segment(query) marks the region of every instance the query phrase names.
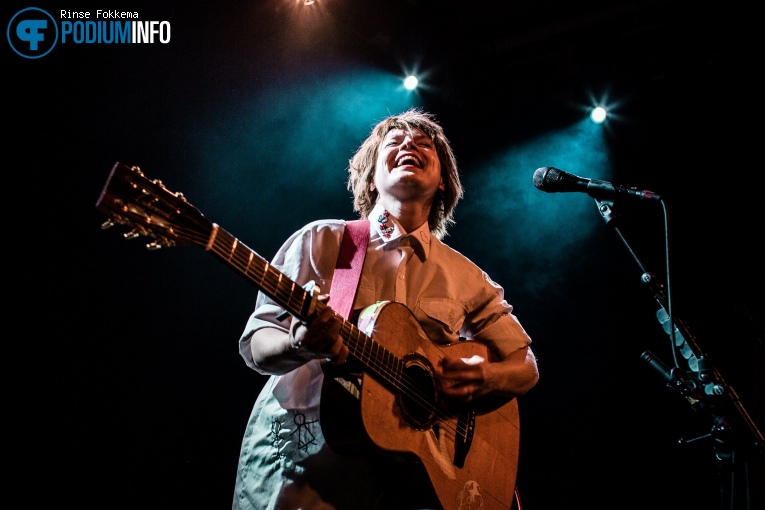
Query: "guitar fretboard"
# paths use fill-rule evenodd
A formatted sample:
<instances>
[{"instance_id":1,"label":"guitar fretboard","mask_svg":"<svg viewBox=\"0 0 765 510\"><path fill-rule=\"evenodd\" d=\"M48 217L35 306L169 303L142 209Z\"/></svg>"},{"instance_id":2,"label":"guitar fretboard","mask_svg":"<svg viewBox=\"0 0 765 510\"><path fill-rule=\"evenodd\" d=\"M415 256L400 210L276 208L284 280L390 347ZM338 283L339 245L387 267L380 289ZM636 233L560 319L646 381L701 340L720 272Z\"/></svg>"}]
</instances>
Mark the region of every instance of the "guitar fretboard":
<instances>
[{"instance_id":1,"label":"guitar fretboard","mask_svg":"<svg viewBox=\"0 0 765 510\"><path fill-rule=\"evenodd\" d=\"M321 312L326 305L314 299L313 295L285 275L266 260L215 223L206 249L240 273L291 314L301 320L309 322L313 316ZM389 386L398 390L402 389L402 374L405 366L402 360L344 318L340 332L351 355L357 359L367 370Z\"/></svg>"}]
</instances>

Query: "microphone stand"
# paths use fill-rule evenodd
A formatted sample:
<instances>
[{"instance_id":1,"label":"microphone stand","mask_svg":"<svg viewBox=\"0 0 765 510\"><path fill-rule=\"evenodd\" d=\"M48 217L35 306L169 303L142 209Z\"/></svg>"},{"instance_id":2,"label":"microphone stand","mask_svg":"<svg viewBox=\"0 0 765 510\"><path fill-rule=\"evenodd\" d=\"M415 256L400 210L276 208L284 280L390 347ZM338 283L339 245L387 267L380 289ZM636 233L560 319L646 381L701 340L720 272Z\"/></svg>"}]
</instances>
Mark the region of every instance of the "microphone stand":
<instances>
[{"instance_id":1,"label":"microphone stand","mask_svg":"<svg viewBox=\"0 0 765 510\"><path fill-rule=\"evenodd\" d=\"M595 198L597 208L607 225L614 230L641 270L641 282L648 288L659 307L656 315L664 330L671 337L673 364L671 369L649 351L642 352L641 359L660 375L667 387L678 393L689 403L692 409L704 415L709 421L711 427L709 434L688 440L679 440L682 445L701 440L710 441L719 467L718 475L721 483L721 510L734 510L737 499L734 490L741 489L734 484L738 452L754 453L762 457L765 453L765 439L733 387L726 382L709 357L701 348L693 334L682 320L672 316L670 299L664 287L653 274L646 270L618 227L618 219L613 200L603 200ZM748 493L743 493L742 509L749 509ZM687 369L681 369L678 362L677 352L683 356ZM739 425L749 432L747 440L741 437ZM744 454L744 476L748 477L747 457ZM744 479L744 491L748 490L748 479Z\"/></svg>"}]
</instances>

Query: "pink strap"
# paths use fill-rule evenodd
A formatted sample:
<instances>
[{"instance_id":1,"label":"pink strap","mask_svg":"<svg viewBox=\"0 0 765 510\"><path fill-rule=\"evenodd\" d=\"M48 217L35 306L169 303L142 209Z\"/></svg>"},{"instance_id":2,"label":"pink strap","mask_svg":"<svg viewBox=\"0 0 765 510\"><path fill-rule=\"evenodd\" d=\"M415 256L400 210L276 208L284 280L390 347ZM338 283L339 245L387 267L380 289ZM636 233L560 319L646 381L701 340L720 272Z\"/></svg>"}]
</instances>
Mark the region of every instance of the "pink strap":
<instances>
[{"instance_id":1,"label":"pink strap","mask_svg":"<svg viewBox=\"0 0 765 510\"><path fill-rule=\"evenodd\" d=\"M330 298L329 305L333 310L347 320L352 310L368 245L370 230L370 220L353 220L346 222L346 226L342 241L330 291Z\"/></svg>"}]
</instances>

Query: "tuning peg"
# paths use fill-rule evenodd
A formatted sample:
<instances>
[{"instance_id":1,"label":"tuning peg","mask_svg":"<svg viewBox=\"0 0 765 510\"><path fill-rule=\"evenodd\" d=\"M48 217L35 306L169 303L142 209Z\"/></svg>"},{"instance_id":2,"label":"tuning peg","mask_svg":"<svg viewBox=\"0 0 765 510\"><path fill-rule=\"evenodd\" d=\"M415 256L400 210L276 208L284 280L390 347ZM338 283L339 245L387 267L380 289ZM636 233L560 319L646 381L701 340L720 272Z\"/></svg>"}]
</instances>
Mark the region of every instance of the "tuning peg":
<instances>
[{"instance_id":1,"label":"tuning peg","mask_svg":"<svg viewBox=\"0 0 765 510\"><path fill-rule=\"evenodd\" d=\"M139 237L148 235L148 231L140 226L135 226L132 230L124 234L123 235L125 239L131 240Z\"/></svg>"},{"instance_id":2,"label":"tuning peg","mask_svg":"<svg viewBox=\"0 0 765 510\"><path fill-rule=\"evenodd\" d=\"M109 220L107 220L101 224L101 229L104 230L111 228L115 225L114 220L113 222L110 218Z\"/></svg>"},{"instance_id":3,"label":"tuning peg","mask_svg":"<svg viewBox=\"0 0 765 510\"><path fill-rule=\"evenodd\" d=\"M171 247L175 246L175 242L168 238L163 236L155 237L155 240L147 244L146 247L149 250L153 251L158 250L164 248Z\"/></svg>"}]
</instances>

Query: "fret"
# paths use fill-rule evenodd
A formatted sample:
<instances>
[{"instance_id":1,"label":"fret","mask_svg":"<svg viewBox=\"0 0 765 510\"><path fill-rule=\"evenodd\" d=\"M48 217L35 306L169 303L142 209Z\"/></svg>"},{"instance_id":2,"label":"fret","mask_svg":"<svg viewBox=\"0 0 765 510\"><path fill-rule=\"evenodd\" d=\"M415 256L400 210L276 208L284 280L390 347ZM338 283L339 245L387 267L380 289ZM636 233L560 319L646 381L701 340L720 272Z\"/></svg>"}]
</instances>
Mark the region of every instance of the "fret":
<instances>
[{"instance_id":1,"label":"fret","mask_svg":"<svg viewBox=\"0 0 765 510\"><path fill-rule=\"evenodd\" d=\"M238 243L238 239L234 238L233 237L233 241L231 247L229 251L229 262L233 258L237 248Z\"/></svg>"}]
</instances>

